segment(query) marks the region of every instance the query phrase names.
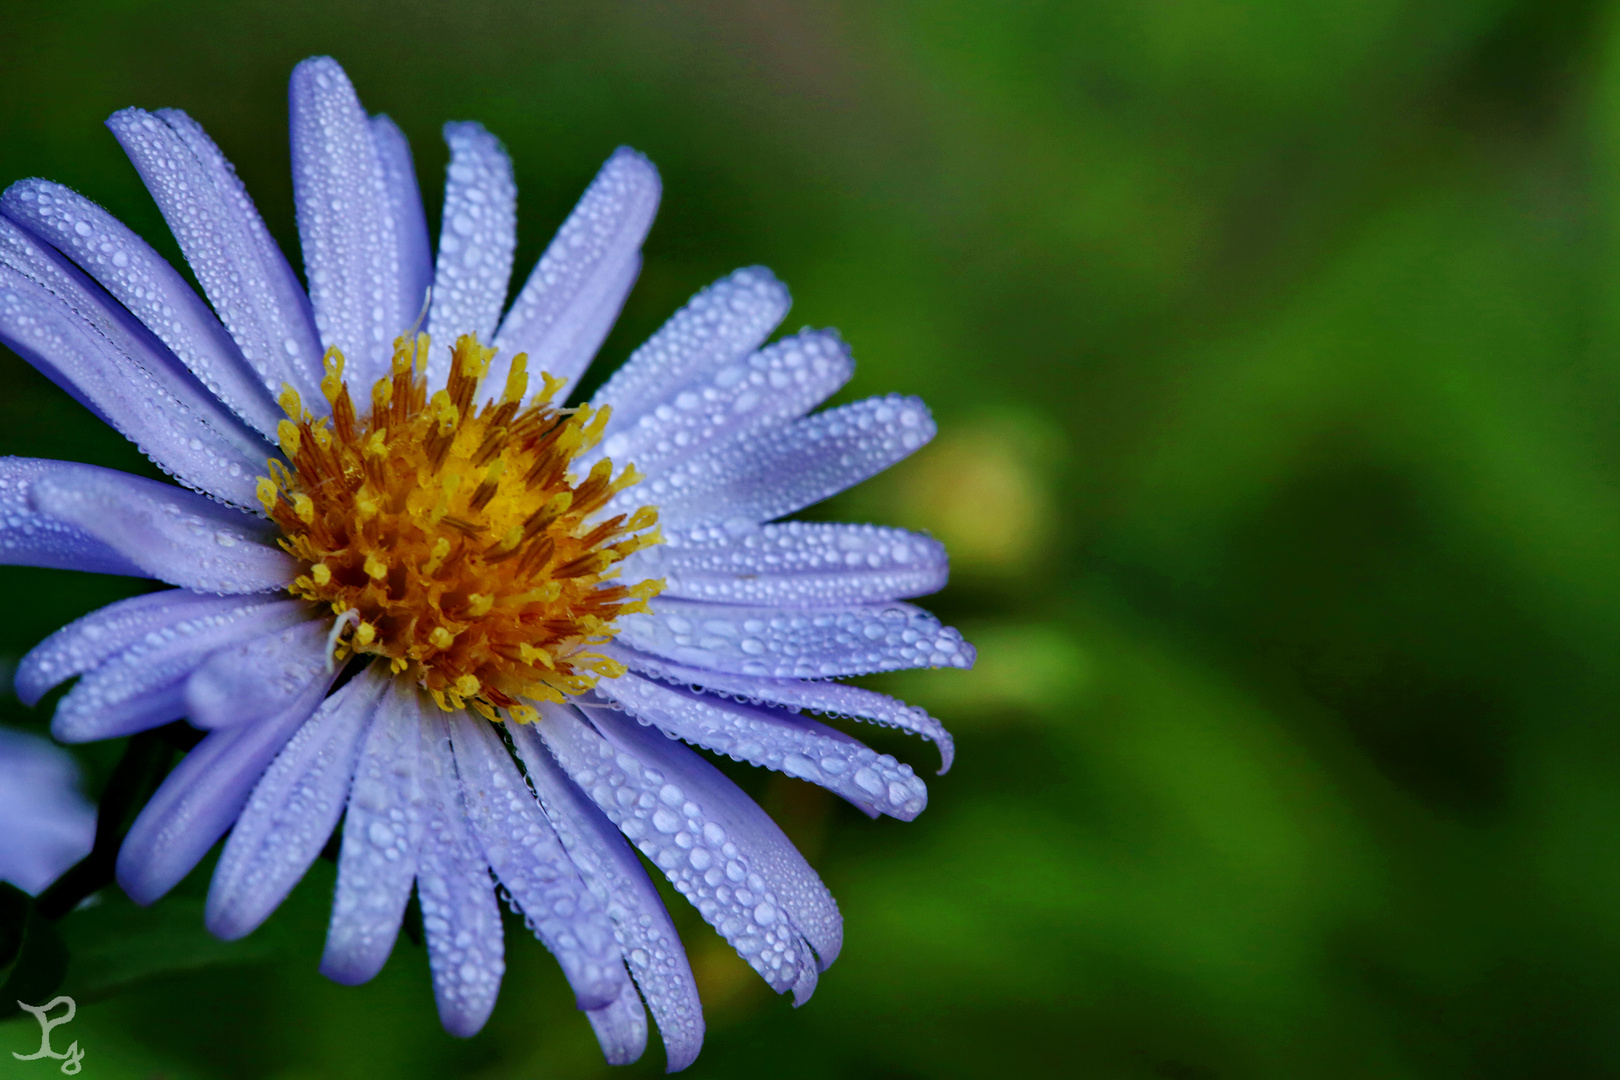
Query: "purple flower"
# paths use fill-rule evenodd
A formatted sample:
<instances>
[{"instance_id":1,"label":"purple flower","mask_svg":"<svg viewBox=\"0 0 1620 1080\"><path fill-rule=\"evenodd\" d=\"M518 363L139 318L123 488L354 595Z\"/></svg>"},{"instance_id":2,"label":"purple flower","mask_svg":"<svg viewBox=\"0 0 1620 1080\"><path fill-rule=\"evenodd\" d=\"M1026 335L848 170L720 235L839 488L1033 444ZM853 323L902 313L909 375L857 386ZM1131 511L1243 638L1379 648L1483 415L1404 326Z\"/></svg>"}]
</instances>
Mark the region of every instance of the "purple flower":
<instances>
[{"instance_id":1,"label":"purple flower","mask_svg":"<svg viewBox=\"0 0 1620 1080\"><path fill-rule=\"evenodd\" d=\"M343 819L335 899L322 971L345 984L370 979L388 958L413 886L419 898L440 1017L451 1034L472 1035L489 1017L504 967L497 886L559 960L611 1063L634 1061L644 1049L650 1007L674 1070L690 1064L702 1044L703 1016L683 949L632 842L775 989L805 1000L841 946L841 915L819 878L764 812L686 743L819 783L873 816L915 817L927 794L912 770L806 714L842 715L900 728L934 740L949 767L950 735L921 709L829 679L903 667L971 665L972 648L924 611L899 601L945 584L945 551L927 536L870 526L774 521L861 481L924 444L934 428L922 403L893 395L806 415L851 376L852 359L836 333L810 330L763 346L788 309L787 290L764 268L741 270L697 294L582 407L559 408L602 342L635 279L661 186L652 164L628 148L611 156L502 317L514 247L515 184L503 147L476 123L446 126L451 155L438 253L431 251L409 149L390 119L366 115L338 64L315 57L294 70L290 97L295 198L309 290L305 293L220 150L184 112L125 110L108 120L163 212L210 304L138 237L96 205L55 183L23 180L0 197L0 338L139 447L183 488L76 463L0 460L0 557L6 562L152 577L176 587L108 606L55 633L22 661L16 687L27 703L74 675L51 729L66 742L118 737L184 717L207 733L145 806L118 854L118 881L138 903L161 898L228 832L208 897L207 926L224 939L251 933L289 893Z\"/></svg>"},{"instance_id":2,"label":"purple flower","mask_svg":"<svg viewBox=\"0 0 1620 1080\"><path fill-rule=\"evenodd\" d=\"M96 811L78 790L78 770L70 756L47 741L10 730L0 729L0 838L0 878L35 896L90 851L95 835Z\"/></svg>"}]
</instances>

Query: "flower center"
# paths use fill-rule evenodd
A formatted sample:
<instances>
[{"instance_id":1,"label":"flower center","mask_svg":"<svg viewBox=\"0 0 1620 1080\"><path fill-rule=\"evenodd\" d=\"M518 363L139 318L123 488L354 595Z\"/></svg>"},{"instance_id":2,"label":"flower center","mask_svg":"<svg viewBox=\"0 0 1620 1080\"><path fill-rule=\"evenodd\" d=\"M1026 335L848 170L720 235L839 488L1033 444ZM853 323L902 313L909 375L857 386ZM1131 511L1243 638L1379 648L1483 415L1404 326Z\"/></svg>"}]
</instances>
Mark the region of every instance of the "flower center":
<instances>
[{"instance_id":1,"label":"flower center","mask_svg":"<svg viewBox=\"0 0 1620 1080\"><path fill-rule=\"evenodd\" d=\"M612 639L616 617L645 608L664 583L615 584L616 564L635 550L660 542L654 507L591 521L613 495L642 479L631 465L614 477L612 462L600 459L582 480L568 472L573 459L599 441L609 410L557 409L550 400L562 384L543 373L544 391L525 407L526 354L515 356L502 398L474 409L473 397L494 353L468 334L456 341L447 386L428 397L424 374L429 337L397 338L391 373L372 386L370 416L359 420L343 378L344 356L329 348L321 388L331 407L331 418L310 416L291 387L283 387L278 437L287 465L273 458L258 485L259 499L283 532L282 547L308 566L288 588L299 597L330 606L337 618L333 642L340 658L352 652L386 658L394 673L415 679L444 709L472 706L493 720L501 707L524 719L533 712L520 698L561 701L624 669L589 648Z\"/></svg>"}]
</instances>

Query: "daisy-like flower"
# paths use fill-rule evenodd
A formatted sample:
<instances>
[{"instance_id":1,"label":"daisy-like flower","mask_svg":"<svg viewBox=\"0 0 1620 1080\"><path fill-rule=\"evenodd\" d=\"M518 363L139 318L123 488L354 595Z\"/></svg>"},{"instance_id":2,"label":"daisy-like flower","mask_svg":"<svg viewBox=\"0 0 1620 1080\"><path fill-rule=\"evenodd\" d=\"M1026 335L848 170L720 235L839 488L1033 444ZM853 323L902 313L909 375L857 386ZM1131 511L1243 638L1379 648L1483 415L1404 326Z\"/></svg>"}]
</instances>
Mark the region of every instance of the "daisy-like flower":
<instances>
[{"instance_id":1,"label":"daisy-like flower","mask_svg":"<svg viewBox=\"0 0 1620 1080\"><path fill-rule=\"evenodd\" d=\"M37 894L91 850L96 830L96 811L78 790L78 768L66 752L42 739L0 728L0 837L0 880L10 883L30 894Z\"/></svg>"},{"instance_id":2,"label":"daisy-like flower","mask_svg":"<svg viewBox=\"0 0 1620 1080\"><path fill-rule=\"evenodd\" d=\"M306 295L221 151L184 112L123 110L108 121L159 205L213 310L140 238L92 202L52 182L22 180L0 196L0 338L142 450L183 488L77 463L0 460L0 557L6 562L145 576L175 586L108 606L60 630L23 659L15 684L25 702L78 675L56 709L52 732L66 742L119 737L183 717L207 734L165 780L122 842L116 876L132 899L149 904L165 894L228 832L207 899L207 926L228 940L251 932L280 904L343 820L336 889L322 971L344 984L369 980L386 961L415 887L443 1026L469 1036L489 1017L503 971L502 896L558 958L611 1063L638 1058L652 1011L673 1070L688 1066L702 1045L702 1012L682 945L635 851L650 859L775 990L806 999L841 947L841 915L819 878L761 809L687 744L819 783L869 813L914 818L927 794L909 767L806 715L813 712L876 721L933 739L949 767L950 736L923 711L833 678L896 668L971 664L960 635L898 599L938 590L948 569L939 543L895 528L775 521L862 480L923 445L934 429L922 403L894 395L806 415L851 376L850 353L834 332L808 330L763 346L788 309L787 291L763 268L744 269L703 290L641 347L586 405L562 407L631 289L661 186L650 162L626 148L611 156L502 316L514 250L515 186L503 147L478 124L452 124L442 229L433 254L407 143L391 120L367 115L337 63L318 57L296 67L290 89L294 193L309 290Z\"/></svg>"}]
</instances>

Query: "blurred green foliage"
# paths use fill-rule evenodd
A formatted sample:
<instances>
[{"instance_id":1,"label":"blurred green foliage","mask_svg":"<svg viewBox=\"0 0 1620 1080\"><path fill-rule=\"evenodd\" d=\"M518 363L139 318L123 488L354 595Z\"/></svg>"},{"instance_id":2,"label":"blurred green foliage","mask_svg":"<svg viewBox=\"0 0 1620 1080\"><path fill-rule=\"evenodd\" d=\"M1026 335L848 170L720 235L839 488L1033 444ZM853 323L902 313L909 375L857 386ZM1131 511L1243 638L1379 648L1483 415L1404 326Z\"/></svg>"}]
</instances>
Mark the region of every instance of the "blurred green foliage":
<instances>
[{"instance_id":1,"label":"blurred green foliage","mask_svg":"<svg viewBox=\"0 0 1620 1080\"><path fill-rule=\"evenodd\" d=\"M792 780L739 773L823 872L847 914L847 948L804 1010L775 999L679 900L672 903L704 990L711 1032L693 1077L1535 1078L1620 1076L1620 150L1620 6L1589 0L1253 0L610 3L64 0L0 7L0 180L43 174L85 191L174 255L162 222L100 120L123 105L180 106L200 118L233 159L285 248L294 252L284 82L298 58L328 51L411 137L434 216L443 120L477 118L506 140L519 171L521 273L613 146L632 143L659 163L667 192L642 279L601 361L607 371L693 291L739 264L768 263L796 290L792 323L839 326L862 365L846 395L918 392L937 410L942 436L913 460L818 512L933 529L957 554L953 585L928 603L981 644L980 668L873 680L931 709L957 730L960 756L917 823L874 822ZM513 923L505 991L486 1032L460 1043L438 1029L421 950L404 941L374 984L345 990L315 973L332 876L323 862L261 934L230 948L196 938L203 873L147 914L115 896L64 921L64 936L99 959L68 974L85 998L71 1029L95 1078L590 1077L608 1073L550 958ZM1 357L0 451L150 468L10 354ZM17 656L57 625L134 587L127 582L4 568L0 652ZM130 986L125 976L156 946L184 970ZM0 1051L37 1045L27 1017L0 1025ZM865 732L926 770L932 752L912 741ZM84 750L90 787L104 779L117 747ZM0 1075L45 1076L51 1065L0 1056ZM47 715L9 703L4 721L39 728ZM656 1075L658 1048L620 1075Z\"/></svg>"}]
</instances>

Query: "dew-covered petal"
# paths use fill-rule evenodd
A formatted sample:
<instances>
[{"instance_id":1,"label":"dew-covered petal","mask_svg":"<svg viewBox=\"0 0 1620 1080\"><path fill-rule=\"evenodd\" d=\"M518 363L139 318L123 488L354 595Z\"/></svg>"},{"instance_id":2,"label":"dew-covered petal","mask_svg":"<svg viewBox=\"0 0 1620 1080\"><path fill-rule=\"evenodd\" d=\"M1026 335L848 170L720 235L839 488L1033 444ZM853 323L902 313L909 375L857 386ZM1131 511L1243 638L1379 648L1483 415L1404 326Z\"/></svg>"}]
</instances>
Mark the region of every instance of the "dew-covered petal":
<instances>
[{"instance_id":1,"label":"dew-covered petal","mask_svg":"<svg viewBox=\"0 0 1620 1080\"><path fill-rule=\"evenodd\" d=\"M667 395L700 374L735 364L759 347L785 316L791 302L787 290L767 268L753 267L741 269L700 291L627 360L593 398L593 404L611 406L614 413L605 431L608 436L628 430Z\"/></svg>"},{"instance_id":2,"label":"dew-covered petal","mask_svg":"<svg viewBox=\"0 0 1620 1080\"><path fill-rule=\"evenodd\" d=\"M787 678L825 678L918 667L971 667L975 652L954 628L942 626L931 613L901 602L822 609L793 609L741 606L660 597L652 602L652 611L621 617L619 641L630 647L696 667L731 673Z\"/></svg>"},{"instance_id":3,"label":"dew-covered petal","mask_svg":"<svg viewBox=\"0 0 1620 1080\"><path fill-rule=\"evenodd\" d=\"M201 616L251 607L262 607L268 600L245 601L240 597L205 594L183 589L170 589L125 599L99 609L57 630L22 658L15 673L13 691L24 704L34 706L47 691L71 677L91 670L119 652L138 644L149 635Z\"/></svg>"},{"instance_id":4,"label":"dew-covered petal","mask_svg":"<svg viewBox=\"0 0 1620 1080\"><path fill-rule=\"evenodd\" d=\"M948 561L943 544L927 536L900 529L868 525L796 521L771 524L735 536L721 527L669 533L665 543L633 553L622 565L625 579L664 578L665 595L703 601L778 607L835 607L924 595L944 587L948 576Z\"/></svg>"},{"instance_id":5,"label":"dew-covered petal","mask_svg":"<svg viewBox=\"0 0 1620 1080\"><path fill-rule=\"evenodd\" d=\"M458 336L472 332L486 345L493 340L506 299L516 241L516 191L511 162L499 140L478 123L446 123L443 134L450 151L438 251L433 278L433 298L427 326L434 344L428 367L429 389L441 388L448 377L451 349ZM492 381L484 386L485 394L498 397L502 386Z\"/></svg>"},{"instance_id":6,"label":"dew-covered petal","mask_svg":"<svg viewBox=\"0 0 1620 1080\"><path fill-rule=\"evenodd\" d=\"M681 1071L693 1062L701 1049L705 1029L701 1004L684 949L658 893L635 854L619 831L569 778L548 749L537 724L514 724L506 724L538 797L565 848L593 892L605 904L630 971L657 1024L666 1049L668 1072ZM542 702L539 709L549 724L584 727L577 713L569 707Z\"/></svg>"},{"instance_id":7,"label":"dew-covered petal","mask_svg":"<svg viewBox=\"0 0 1620 1080\"><path fill-rule=\"evenodd\" d=\"M618 996L607 1005L587 1011L587 1017L600 1044L606 1063L610 1065L625 1065L637 1061L645 1051L648 1033L646 1011L633 983L626 978ZM619 961L619 967L622 975L624 965Z\"/></svg>"},{"instance_id":8,"label":"dew-covered petal","mask_svg":"<svg viewBox=\"0 0 1620 1080\"><path fill-rule=\"evenodd\" d=\"M661 190L658 174L651 162L630 148L620 148L608 159L539 260L502 323L493 343L501 352L492 362L486 385L500 391L515 353L527 353L532 388L539 388L539 371L567 381L557 398L562 401L588 365L605 336L604 311L610 326L639 269L639 249L656 212Z\"/></svg>"},{"instance_id":9,"label":"dew-covered petal","mask_svg":"<svg viewBox=\"0 0 1620 1080\"><path fill-rule=\"evenodd\" d=\"M59 184L31 178L12 185L0 198L0 211L70 257L137 318L191 371L209 392L261 434L273 438L281 413L270 393L213 312L167 261L139 236L94 202Z\"/></svg>"},{"instance_id":10,"label":"dew-covered petal","mask_svg":"<svg viewBox=\"0 0 1620 1080\"><path fill-rule=\"evenodd\" d=\"M71 526L110 546L150 575L169 583L202 592L238 595L282 588L293 578L297 563L273 544L276 526L171 485L103 468L71 476L46 475L32 482L31 501L36 511Z\"/></svg>"},{"instance_id":11,"label":"dew-covered petal","mask_svg":"<svg viewBox=\"0 0 1620 1080\"><path fill-rule=\"evenodd\" d=\"M272 395L290 383L312 410L326 404L319 392L321 350L307 296L229 162L196 122L180 110L164 109L155 114L132 108L116 113L106 122L142 177L210 303L252 369Z\"/></svg>"},{"instance_id":12,"label":"dew-covered petal","mask_svg":"<svg viewBox=\"0 0 1620 1080\"><path fill-rule=\"evenodd\" d=\"M619 705L642 724L651 724L691 744L823 786L875 818L880 812L909 822L926 807L927 788L911 767L811 718L778 709L762 708L668 686L627 673L617 678L600 680L596 693Z\"/></svg>"},{"instance_id":13,"label":"dew-covered petal","mask_svg":"<svg viewBox=\"0 0 1620 1080\"><path fill-rule=\"evenodd\" d=\"M491 724L460 711L450 717L456 761L469 820L490 867L536 935L556 957L576 995L579 1009L602 1009L618 999L627 981L619 948L604 908L585 884Z\"/></svg>"},{"instance_id":14,"label":"dew-covered petal","mask_svg":"<svg viewBox=\"0 0 1620 1080\"><path fill-rule=\"evenodd\" d=\"M849 350L834 331L805 331L716 369L707 369L670 392L632 425L620 427L589 454L580 456L578 470L587 470L599 457L610 457L615 463L634 462L640 472L652 477L701 452L757 430L799 418L847 382L854 369Z\"/></svg>"},{"instance_id":15,"label":"dew-covered petal","mask_svg":"<svg viewBox=\"0 0 1620 1080\"><path fill-rule=\"evenodd\" d=\"M933 421L920 399L891 395L841 406L785 425L755 432L690 459L621 493L606 509L606 514L625 512L648 502L657 506L665 528L671 532L717 524L735 533L813 504L857 484L896 463L926 443L936 431Z\"/></svg>"},{"instance_id":16,"label":"dew-covered petal","mask_svg":"<svg viewBox=\"0 0 1620 1080\"><path fill-rule=\"evenodd\" d=\"M326 698L281 749L254 788L225 845L211 883L206 910L206 927L221 939L234 940L254 931L279 905L319 855L343 811L362 741L389 679L380 666L372 666Z\"/></svg>"},{"instance_id":17,"label":"dew-covered petal","mask_svg":"<svg viewBox=\"0 0 1620 1080\"><path fill-rule=\"evenodd\" d=\"M346 811L333 907L321 972L338 983L353 985L367 981L380 971L393 947L417 871L418 856L427 810L423 786L419 779L421 749L420 712L415 687L395 680L378 708L363 742Z\"/></svg>"},{"instance_id":18,"label":"dew-covered petal","mask_svg":"<svg viewBox=\"0 0 1620 1080\"><path fill-rule=\"evenodd\" d=\"M591 723L582 723L577 714L547 709L538 724L542 737L568 775L777 992L784 993L800 981L801 967L816 964L812 944L829 964L838 951L842 931L835 905L813 872L769 819L722 775L687 748L606 708L583 709Z\"/></svg>"},{"instance_id":19,"label":"dew-covered petal","mask_svg":"<svg viewBox=\"0 0 1620 1080\"><path fill-rule=\"evenodd\" d=\"M418 861L416 885L439 1016L446 1031L457 1037L470 1037L482 1028L494 1006L504 968L503 926L488 865L470 827L445 719L436 707L423 696L418 699L422 744L419 775L427 814Z\"/></svg>"},{"instance_id":20,"label":"dew-covered petal","mask_svg":"<svg viewBox=\"0 0 1620 1080\"><path fill-rule=\"evenodd\" d=\"M427 298L433 275L433 262L427 224L411 151L406 136L388 116L379 114L371 116L368 122L372 140L378 154L389 205L396 227L401 292L405 298L415 297L416 310L412 315L413 324ZM402 326L399 333L404 333L410 326Z\"/></svg>"},{"instance_id":21,"label":"dew-covered petal","mask_svg":"<svg viewBox=\"0 0 1620 1080\"><path fill-rule=\"evenodd\" d=\"M229 433L213 425L174 394L174 379L159 379L55 294L7 266L0 266L0 340L136 445L158 466L189 486L244 507L254 502L254 476L264 470L270 448L243 426ZM263 452L245 450L257 440ZM196 401L208 396L198 386ZM87 291L96 286L86 280Z\"/></svg>"},{"instance_id":22,"label":"dew-covered petal","mask_svg":"<svg viewBox=\"0 0 1620 1080\"><path fill-rule=\"evenodd\" d=\"M41 478L69 478L98 471L98 467L43 459L0 457L0 565L33 566L142 577L150 576L129 558L83 530L36 512L31 501L32 485Z\"/></svg>"},{"instance_id":23,"label":"dew-covered petal","mask_svg":"<svg viewBox=\"0 0 1620 1080\"><path fill-rule=\"evenodd\" d=\"M330 620L322 618L304 622L215 652L190 675L185 686L186 716L194 726L205 729L229 727L260 721L283 711L312 682L331 669L327 644Z\"/></svg>"},{"instance_id":24,"label":"dew-covered petal","mask_svg":"<svg viewBox=\"0 0 1620 1080\"><path fill-rule=\"evenodd\" d=\"M261 723L210 733L171 772L135 820L120 849L116 865L117 882L132 899L143 905L155 902L183 879L234 822L269 763L321 702L331 681L324 679L312 685L284 712Z\"/></svg>"},{"instance_id":25,"label":"dew-covered petal","mask_svg":"<svg viewBox=\"0 0 1620 1080\"><path fill-rule=\"evenodd\" d=\"M831 682L726 673L684 665L615 644L600 646L601 652L634 670L676 685L697 686L749 702L815 711L827 715L860 720L915 733L935 743L941 755L940 775L948 771L954 759L954 740L941 723L922 709L868 689Z\"/></svg>"},{"instance_id":26,"label":"dew-covered petal","mask_svg":"<svg viewBox=\"0 0 1620 1080\"><path fill-rule=\"evenodd\" d=\"M308 606L292 600L238 602L234 605L209 608L190 613L183 620L152 629L136 642L89 670L59 702L51 726L52 734L63 742L84 742L125 735L176 719L185 713L185 680L212 652L308 620Z\"/></svg>"},{"instance_id":27,"label":"dew-covered petal","mask_svg":"<svg viewBox=\"0 0 1620 1080\"><path fill-rule=\"evenodd\" d=\"M331 57L313 57L295 66L289 91L294 199L311 300L322 346L338 348L346 358L349 383L367 388L389 369L394 338L410 329L423 299L401 268L399 231L380 156L367 117L345 72Z\"/></svg>"}]
</instances>

